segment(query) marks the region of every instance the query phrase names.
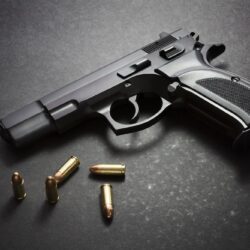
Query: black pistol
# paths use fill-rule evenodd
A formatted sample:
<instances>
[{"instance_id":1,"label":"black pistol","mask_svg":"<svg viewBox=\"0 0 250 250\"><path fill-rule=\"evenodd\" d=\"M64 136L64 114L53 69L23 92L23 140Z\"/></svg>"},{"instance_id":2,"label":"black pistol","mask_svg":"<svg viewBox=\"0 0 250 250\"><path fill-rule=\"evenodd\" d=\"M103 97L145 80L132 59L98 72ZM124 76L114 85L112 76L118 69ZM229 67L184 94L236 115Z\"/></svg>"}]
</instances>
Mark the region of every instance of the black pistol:
<instances>
[{"instance_id":1,"label":"black pistol","mask_svg":"<svg viewBox=\"0 0 250 250\"><path fill-rule=\"evenodd\" d=\"M106 120L117 135L141 130L157 122L169 107L181 106L189 108L206 120L216 125L232 139L235 146L244 144L249 141L250 109L250 82L235 74L213 67L210 61L225 51L225 46L221 44L207 45L199 42L199 36L193 32L187 32L181 29L170 34L162 32L159 39L124 57L47 95L40 99L8 115L0 120L0 134L8 142L16 146L21 146L32 142L51 133L61 133L94 116L101 116ZM152 95L157 99L158 107L152 116L141 120L140 113L142 106L141 98L151 98ZM126 121L119 119L119 111L125 107L128 112L128 117Z\"/></svg>"}]
</instances>

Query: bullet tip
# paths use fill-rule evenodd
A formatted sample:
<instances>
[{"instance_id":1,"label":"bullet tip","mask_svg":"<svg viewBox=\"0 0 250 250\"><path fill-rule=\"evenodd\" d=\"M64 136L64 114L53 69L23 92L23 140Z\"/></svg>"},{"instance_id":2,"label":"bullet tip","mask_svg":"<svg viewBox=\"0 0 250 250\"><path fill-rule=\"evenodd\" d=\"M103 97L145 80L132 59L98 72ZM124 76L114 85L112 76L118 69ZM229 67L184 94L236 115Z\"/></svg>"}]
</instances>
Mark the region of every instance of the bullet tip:
<instances>
[{"instance_id":1,"label":"bullet tip","mask_svg":"<svg viewBox=\"0 0 250 250\"><path fill-rule=\"evenodd\" d=\"M105 217L109 220L111 220L113 217L113 208L111 207L107 207L104 209Z\"/></svg>"},{"instance_id":2,"label":"bullet tip","mask_svg":"<svg viewBox=\"0 0 250 250\"><path fill-rule=\"evenodd\" d=\"M96 169L96 166L91 166L90 168L89 166L89 171L92 173L94 173Z\"/></svg>"},{"instance_id":3,"label":"bullet tip","mask_svg":"<svg viewBox=\"0 0 250 250\"><path fill-rule=\"evenodd\" d=\"M52 176L48 176L46 179L45 183L46 187L46 193L47 199L50 204L56 204L59 199L58 191L57 190L57 183L56 179Z\"/></svg>"},{"instance_id":4,"label":"bullet tip","mask_svg":"<svg viewBox=\"0 0 250 250\"><path fill-rule=\"evenodd\" d=\"M48 176L46 179L45 183L47 187L50 186L57 186L57 182L55 177L51 176Z\"/></svg>"},{"instance_id":5,"label":"bullet tip","mask_svg":"<svg viewBox=\"0 0 250 250\"><path fill-rule=\"evenodd\" d=\"M13 183L17 183L21 184L23 180L23 179L19 173L18 172L14 172L12 176L12 181Z\"/></svg>"}]
</instances>

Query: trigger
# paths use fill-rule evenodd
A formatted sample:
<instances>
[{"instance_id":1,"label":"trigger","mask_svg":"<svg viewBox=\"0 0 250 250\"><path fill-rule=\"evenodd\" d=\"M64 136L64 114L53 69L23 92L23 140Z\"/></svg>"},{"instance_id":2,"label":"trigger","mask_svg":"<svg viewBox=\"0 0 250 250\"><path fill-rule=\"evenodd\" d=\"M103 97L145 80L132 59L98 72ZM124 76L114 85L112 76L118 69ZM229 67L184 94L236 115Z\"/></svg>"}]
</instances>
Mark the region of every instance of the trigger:
<instances>
[{"instance_id":1,"label":"trigger","mask_svg":"<svg viewBox=\"0 0 250 250\"><path fill-rule=\"evenodd\" d=\"M138 122L139 116L139 106L137 102L137 95L135 95L133 96L128 99L130 103L134 106L134 114L130 121L132 123L136 122L137 120Z\"/></svg>"}]
</instances>

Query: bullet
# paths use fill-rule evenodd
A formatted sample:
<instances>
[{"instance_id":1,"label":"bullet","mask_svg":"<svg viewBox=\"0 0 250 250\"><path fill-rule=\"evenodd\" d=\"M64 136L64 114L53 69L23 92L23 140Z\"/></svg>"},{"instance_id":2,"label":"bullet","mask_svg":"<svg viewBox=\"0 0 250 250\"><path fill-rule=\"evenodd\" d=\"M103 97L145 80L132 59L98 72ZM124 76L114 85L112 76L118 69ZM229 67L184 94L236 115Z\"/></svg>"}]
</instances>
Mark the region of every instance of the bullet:
<instances>
[{"instance_id":1,"label":"bullet","mask_svg":"<svg viewBox=\"0 0 250 250\"><path fill-rule=\"evenodd\" d=\"M58 169L54 175L55 179L58 184L60 184L66 180L79 166L80 165L80 161L77 157L73 156L71 156L66 162L65 164Z\"/></svg>"},{"instance_id":2,"label":"bullet","mask_svg":"<svg viewBox=\"0 0 250 250\"><path fill-rule=\"evenodd\" d=\"M98 175L113 175L124 176L125 174L126 169L125 165L119 164L100 164L89 167L89 171L93 174Z\"/></svg>"},{"instance_id":3,"label":"bullet","mask_svg":"<svg viewBox=\"0 0 250 250\"><path fill-rule=\"evenodd\" d=\"M45 182L46 189L46 193L47 199L49 203L54 204L59 200L59 197L57 187L57 182L55 178L56 177L50 176L48 176Z\"/></svg>"},{"instance_id":4,"label":"bullet","mask_svg":"<svg viewBox=\"0 0 250 250\"><path fill-rule=\"evenodd\" d=\"M106 219L111 220L113 217L114 210L113 205L112 190L112 186L109 184L105 184L101 185L101 203L103 214Z\"/></svg>"},{"instance_id":5,"label":"bullet","mask_svg":"<svg viewBox=\"0 0 250 250\"><path fill-rule=\"evenodd\" d=\"M17 172L14 172L12 176L12 184L14 196L17 200L23 200L26 196L26 194L24 186L24 180L21 175Z\"/></svg>"}]
</instances>

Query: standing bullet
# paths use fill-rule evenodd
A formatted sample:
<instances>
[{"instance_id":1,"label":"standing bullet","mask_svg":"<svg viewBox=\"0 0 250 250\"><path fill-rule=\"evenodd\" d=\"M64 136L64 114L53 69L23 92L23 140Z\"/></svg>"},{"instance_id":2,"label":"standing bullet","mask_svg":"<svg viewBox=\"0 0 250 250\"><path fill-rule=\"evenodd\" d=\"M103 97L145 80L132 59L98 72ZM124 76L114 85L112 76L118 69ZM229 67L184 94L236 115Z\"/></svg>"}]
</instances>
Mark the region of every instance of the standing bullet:
<instances>
[{"instance_id":1,"label":"standing bullet","mask_svg":"<svg viewBox=\"0 0 250 250\"><path fill-rule=\"evenodd\" d=\"M21 175L17 172L14 172L12 176L12 184L14 196L17 200L23 200L26 196L26 194L24 186L24 180Z\"/></svg>"},{"instance_id":2,"label":"standing bullet","mask_svg":"<svg viewBox=\"0 0 250 250\"><path fill-rule=\"evenodd\" d=\"M95 165L89 168L89 170L92 174L101 175L113 175L124 176L125 174L126 169L125 165L119 164L97 164L99 165Z\"/></svg>"},{"instance_id":3,"label":"standing bullet","mask_svg":"<svg viewBox=\"0 0 250 250\"><path fill-rule=\"evenodd\" d=\"M58 184L61 184L66 179L78 168L80 164L80 160L76 157L75 156L71 156L61 168L57 170L55 174L54 175L55 179Z\"/></svg>"},{"instance_id":4,"label":"standing bullet","mask_svg":"<svg viewBox=\"0 0 250 250\"><path fill-rule=\"evenodd\" d=\"M101 202L103 214L106 219L111 220L113 217L114 208L113 207L112 188L113 187L109 184L105 184L101 185Z\"/></svg>"},{"instance_id":5,"label":"standing bullet","mask_svg":"<svg viewBox=\"0 0 250 250\"><path fill-rule=\"evenodd\" d=\"M56 179L52 176L48 176L45 182L46 189L46 193L47 199L49 203L54 204L59 200L59 197L57 189L57 183Z\"/></svg>"}]
</instances>

